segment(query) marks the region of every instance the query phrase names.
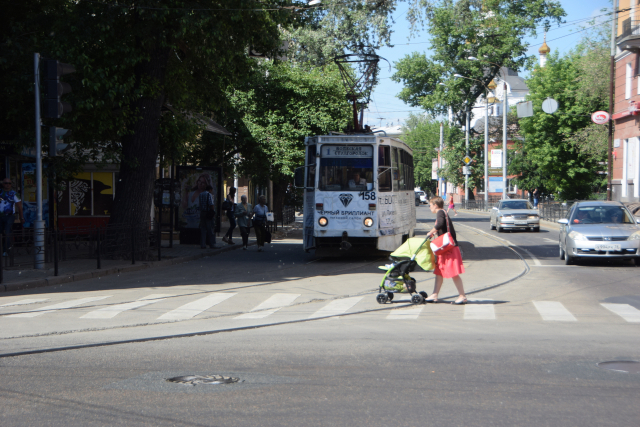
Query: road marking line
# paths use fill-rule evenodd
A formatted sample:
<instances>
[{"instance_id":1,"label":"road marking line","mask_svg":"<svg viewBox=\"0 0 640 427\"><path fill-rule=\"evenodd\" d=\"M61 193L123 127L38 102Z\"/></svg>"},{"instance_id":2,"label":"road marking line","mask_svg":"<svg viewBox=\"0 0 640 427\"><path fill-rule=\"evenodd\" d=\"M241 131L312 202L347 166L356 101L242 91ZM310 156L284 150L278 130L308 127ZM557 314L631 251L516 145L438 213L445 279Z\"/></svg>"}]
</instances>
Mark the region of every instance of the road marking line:
<instances>
[{"instance_id":1,"label":"road marking line","mask_svg":"<svg viewBox=\"0 0 640 427\"><path fill-rule=\"evenodd\" d=\"M601 303L602 306L612 312L618 315L628 322L631 323L640 323L640 311L634 307L628 304L621 304Z\"/></svg>"},{"instance_id":2,"label":"road marking line","mask_svg":"<svg viewBox=\"0 0 640 427\"><path fill-rule=\"evenodd\" d=\"M234 319L259 319L264 318L274 313L280 309L293 303L301 294L288 294L282 293L280 294L275 294L257 306L249 312L236 317Z\"/></svg>"},{"instance_id":3,"label":"road marking line","mask_svg":"<svg viewBox=\"0 0 640 427\"><path fill-rule=\"evenodd\" d=\"M533 260L535 265L537 266L541 266L541 264L537 257L530 252L529 250L519 247L517 248L520 249L527 253L532 259Z\"/></svg>"},{"instance_id":4,"label":"road marking line","mask_svg":"<svg viewBox=\"0 0 640 427\"><path fill-rule=\"evenodd\" d=\"M80 318L99 319L107 319L112 318L125 311L131 310L155 303L162 301L164 298L173 296L174 295L160 294L152 294L135 301L106 307L92 311L80 317Z\"/></svg>"},{"instance_id":5,"label":"road marking line","mask_svg":"<svg viewBox=\"0 0 640 427\"><path fill-rule=\"evenodd\" d=\"M566 265L535 265L532 267L556 267L569 268L573 268L578 267L580 266Z\"/></svg>"},{"instance_id":6,"label":"road marking line","mask_svg":"<svg viewBox=\"0 0 640 427\"><path fill-rule=\"evenodd\" d=\"M547 238L545 238L542 240L548 241L554 243L558 243L558 241L556 240L551 239Z\"/></svg>"},{"instance_id":7,"label":"road marking line","mask_svg":"<svg viewBox=\"0 0 640 427\"><path fill-rule=\"evenodd\" d=\"M51 305L27 312L23 313L19 313L6 316L7 317L25 317L29 318L39 316L46 313L49 313L60 310L70 308L90 302L92 302L104 299L111 297L112 296L103 296L99 297L90 297L67 301L57 304Z\"/></svg>"},{"instance_id":8,"label":"road marking line","mask_svg":"<svg viewBox=\"0 0 640 427\"><path fill-rule=\"evenodd\" d=\"M236 293L215 293L183 305L158 317L158 320L183 320L192 318L204 311L238 294Z\"/></svg>"},{"instance_id":9,"label":"road marking line","mask_svg":"<svg viewBox=\"0 0 640 427\"><path fill-rule=\"evenodd\" d=\"M423 310L424 310L425 306L421 305L422 306L417 306L409 308L400 308L392 310L385 319L392 320L406 320L417 319Z\"/></svg>"},{"instance_id":10,"label":"road marking line","mask_svg":"<svg viewBox=\"0 0 640 427\"><path fill-rule=\"evenodd\" d=\"M494 304L465 304L464 317L465 320L493 320L496 318ZM468 299L468 301L472 303L475 301L481 302L488 301L494 301L491 299Z\"/></svg>"},{"instance_id":11,"label":"road marking line","mask_svg":"<svg viewBox=\"0 0 640 427\"><path fill-rule=\"evenodd\" d=\"M50 298L41 298L39 299L27 299L21 300L11 303L0 305L0 307L5 307L23 305L31 304L48 300Z\"/></svg>"},{"instance_id":12,"label":"road marking line","mask_svg":"<svg viewBox=\"0 0 640 427\"><path fill-rule=\"evenodd\" d=\"M545 321L577 321L577 319L566 309L562 303L554 301L532 301L535 307L541 316Z\"/></svg>"},{"instance_id":13,"label":"road marking line","mask_svg":"<svg viewBox=\"0 0 640 427\"><path fill-rule=\"evenodd\" d=\"M345 312L356 304L365 297L352 297L348 298L337 300L332 301L309 316L310 319L313 318L333 316L341 314Z\"/></svg>"}]
</instances>

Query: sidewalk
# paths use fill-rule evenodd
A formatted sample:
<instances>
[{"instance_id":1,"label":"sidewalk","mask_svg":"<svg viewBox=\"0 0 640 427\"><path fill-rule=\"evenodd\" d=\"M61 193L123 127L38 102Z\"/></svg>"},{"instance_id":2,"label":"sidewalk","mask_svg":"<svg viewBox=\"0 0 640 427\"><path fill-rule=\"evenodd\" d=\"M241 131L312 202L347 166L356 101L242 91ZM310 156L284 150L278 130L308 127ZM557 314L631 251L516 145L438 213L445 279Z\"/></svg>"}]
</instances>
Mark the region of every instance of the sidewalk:
<instances>
[{"instance_id":1,"label":"sidewalk","mask_svg":"<svg viewBox=\"0 0 640 427\"><path fill-rule=\"evenodd\" d=\"M158 261L137 261L133 266L130 260L101 260L101 269L97 269L97 263L95 259L80 259L61 262L59 266L59 276L54 276L53 263L47 263L46 268L41 270L31 268L19 269L3 269L3 282L0 286L0 292L6 292L39 287L54 286L72 282L122 273L138 271L146 269L172 265L194 260L242 248L239 231L236 231L235 245L229 245L223 242L220 237L216 237L218 249L202 249L197 245L181 245L174 241L173 248L163 246L161 250L162 259ZM301 222L297 221L289 225L279 226L277 231L272 234L272 240L284 239L287 234L301 227ZM249 246L256 245L255 234L253 231L249 239ZM162 241L163 245L168 245L168 241Z\"/></svg>"}]
</instances>

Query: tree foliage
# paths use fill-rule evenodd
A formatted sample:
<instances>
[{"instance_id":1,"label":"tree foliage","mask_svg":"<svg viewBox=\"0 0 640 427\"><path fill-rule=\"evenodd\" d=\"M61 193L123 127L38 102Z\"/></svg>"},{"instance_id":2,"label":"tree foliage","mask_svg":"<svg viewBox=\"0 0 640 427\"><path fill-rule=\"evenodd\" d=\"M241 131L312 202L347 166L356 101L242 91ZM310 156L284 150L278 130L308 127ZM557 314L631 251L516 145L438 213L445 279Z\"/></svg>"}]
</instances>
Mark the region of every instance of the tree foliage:
<instances>
[{"instance_id":1,"label":"tree foliage","mask_svg":"<svg viewBox=\"0 0 640 427\"><path fill-rule=\"evenodd\" d=\"M585 98L579 96L580 70L577 64L575 53L561 57L557 53L549 56L545 68L536 67L527 82L530 92L527 98L533 102L534 116L520 119L520 130L524 138L522 162L515 162L510 165L510 172L522 174L517 180L522 188L543 187L547 193L555 193L562 199L588 198L595 188L603 183L597 174L597 161L604 160L599 155L593 156L578 149L566 136L579 139L590 127L590 116L592 112L605 107L602 99L590 99L585 102ZM544 113L541 108L543 100L552 98L558 101L560 107L555 114Z\"/></svg>"},{"instance_id":2,"label":"tree foliage","mask_svg":"<svg viewBox=\"0 0 640 427\"><path fill-rule=\"evenodd\" d=\"M427 26L431 39L433 55L429 57L423 53L414 52L395 63L397 71L393 77L394 81L403 83L404 87L398 97L411 106L423 108L434 116L446 114L450 107L458 123L463 125L465 104L474 104L476 99L485 92L485 88L497 74L501 66L519 70L529 61L526 53L529 45L524 38L535 35L541 24L546 30L553 23L560 23L565 13L559 2L548 0L441 0L426 7ZM468 78L454 78L454 74L459 74ZM470 57L480 58L479 62L468 58Z\"/></svg>"}]
</instances>

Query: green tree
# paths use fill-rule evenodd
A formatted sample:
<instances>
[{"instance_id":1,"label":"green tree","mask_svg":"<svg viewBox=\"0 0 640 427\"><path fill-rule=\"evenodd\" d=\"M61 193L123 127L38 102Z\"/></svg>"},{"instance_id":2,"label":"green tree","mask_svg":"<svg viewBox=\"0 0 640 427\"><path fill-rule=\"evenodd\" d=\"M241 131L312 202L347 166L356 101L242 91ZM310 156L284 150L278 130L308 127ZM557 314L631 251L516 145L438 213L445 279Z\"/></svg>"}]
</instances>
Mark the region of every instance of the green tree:
<instances>
[{"instance_id":1,"label":"green tree","mask_svg":"<svg viewBox=\"0 0 640 427\"><path fill-rule=\"evenodd\" d=\"M567 135L578 135L590 126L590 116L592 112L604 107L602 100L592 98L588 100L579 97L579 89L581 73L576 59L578 55L574 52L561 58L557 53L549 56L546 67L535 67L527 82L530 92L527 98L533 102L534 116L520 119L519 123L524 142L520 148L523 152L510 167L510 172L522 174L517 181L522 188L544 187L547 193L556 193L562 199L588 198L594 188L600 186L602 179L597 176L597 162L600 158L580 150L567 139ZM560 108L553 114L544 113L541 108L543 100L552 98L558 101Z\"/></svg>"},{"instance_id":2,"label":"green tree","mask_svg":"<svg viewBox=\"0 0 640 427\"><path fill-rule=\"evenodd\" d=\"M73 130L76 153L89 153L94 159L113 160L120 162L120 174L110 222L118 225L149 218L152 188L161 135L167 137L163 144L179 146L199 133L193 126L198 123L186 113L202 113L208 116L227 105L226 88L240 81L254 67L255 61L247 56L248 47L275 57L280 46L279 26L288 26L292 18L291 10L255 2L161 0L147 3L129 0L114 3L110 1L72 2L62 0L42 2L26 0L21 6L20 21L11 22L3 34L3 71L13 71L12 79L17 82L14 99L29 95L29 61L23 59L35 51L75 65L73 102L75 110L54 123ZM32 116L28 103L16 104L6 103L10 110L9 117ZM31 127L18 122L17 133L29 140ZM163 110L169 106L177 113L172 120L162 120ZM160 128L163 123L169 125L168 129Z\"/></svg>"},{"instance_id":3,"label":"green tree","mask_svg":"<svg viewBox=\"0 0 640 427\"><path fill-rule=\"evenodd\" d=\"M428 22L427 26L431 39L433 55L429 58L426 54L414 52L395 63L397 71L393 77L394 81L403 83L404 87L398 97L411 106L421 107L434 116L448 113L451 107L456 122L462 125L464 121L464 109L466 104L473 105L478 97L484 94L485 88L497 74L501 65L518 71L529 61L526 53L529 46L525 39L536 34L537 30L542 24L546 30L553 22L560 23L565 13L559 2L547 0L441 0L426 7ZM479 80L481 84L472 80L453 78L454 73ZM468 57L477 57L480 61L469 60Z\"/></svg>"}]
</instances>

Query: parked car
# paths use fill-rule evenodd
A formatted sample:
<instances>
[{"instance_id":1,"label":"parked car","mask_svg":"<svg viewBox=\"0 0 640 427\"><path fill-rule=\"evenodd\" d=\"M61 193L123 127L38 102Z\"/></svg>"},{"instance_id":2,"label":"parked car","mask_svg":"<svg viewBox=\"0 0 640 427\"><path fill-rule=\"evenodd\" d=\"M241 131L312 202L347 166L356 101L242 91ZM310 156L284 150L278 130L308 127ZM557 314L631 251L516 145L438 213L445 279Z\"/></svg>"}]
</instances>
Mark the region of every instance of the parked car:
<instances>
[{"instance_id":1,"label":"parked car","mask_svg":"<svg viewBox=\"0 0 640 427\"><path fill-rule=\"evenodd\" d=\"M538 210L534 209L530 202L525 199L504 199L499 201L498 205L492 209L490 219L490 230L497 229L498 233L506 230L514 230L518 229L531 230L539 233L540 227Z\"/></svg>"},{"instance_id":2,"label":"parked car","mask_svg":"<svg viewBox=\"0 0 640 427\"><path fill-rule=\"evenodd\" d=\"M423 191L421 195L420 196L421 203L426 204L430 203L429 202L429 197L428 193L427 193Z\"/></svg>"},{"instance_id":3,"label":"parked car","mask_svg":"<svg viewBox=\"0 0 640 427\"><path fill-rule=\"evenodd\" d=\"M639 219L633 216L629 210L620 202L594 201L575 202L569 212L567 218L557 221L561 226L559 237L559 256L568 266L581 258L631 259L640 266L640 226L638 226Z\"/></svg>"},{"instance_id":4,"label":"parked car","mask_svg":"<svg viewBox=\"0 0 640 427\"><path fill-rule=\"evenodd\" d=\"M420 195L418 191L415 191L415 206L419 206L421 202Z\"/></svg>"}]
</instances>

